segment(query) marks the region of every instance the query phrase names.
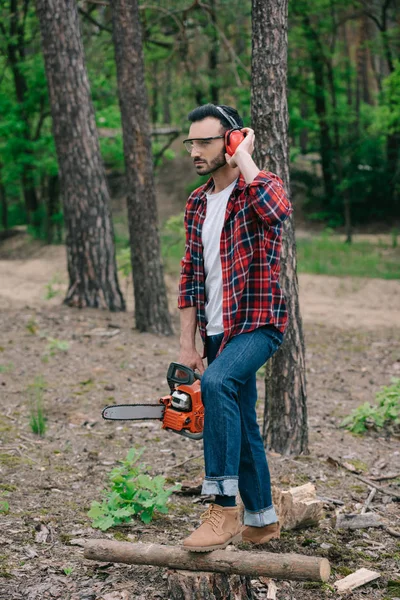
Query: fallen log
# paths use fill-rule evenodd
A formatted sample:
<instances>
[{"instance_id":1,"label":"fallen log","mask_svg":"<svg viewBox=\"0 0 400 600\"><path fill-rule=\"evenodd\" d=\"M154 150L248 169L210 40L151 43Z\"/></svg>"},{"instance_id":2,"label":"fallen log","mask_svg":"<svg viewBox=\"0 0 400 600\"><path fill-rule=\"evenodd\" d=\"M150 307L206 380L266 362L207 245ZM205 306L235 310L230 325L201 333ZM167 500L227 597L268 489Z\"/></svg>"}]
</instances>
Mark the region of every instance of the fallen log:
<instances>
[{"instance_id":1,"label":"fallen log","mask_svg":"<svg viewBox=\"0 0 400 600\"><path fill-rule=\"evenodd\" d=\"M102 539L85 540L84 553L85 558L97 561L132 564L149 565L173 569L195 571L202 571L242 575L250 575L254 577L264 576L276 579L291 580L328 581L330 573L330 564L326 558L305 556L294 554L279 554L275 553L221 550L205 553L192 553L175 546L167 546L156 544L145 544L124 542Z\"/></svg>"}]
</instances>

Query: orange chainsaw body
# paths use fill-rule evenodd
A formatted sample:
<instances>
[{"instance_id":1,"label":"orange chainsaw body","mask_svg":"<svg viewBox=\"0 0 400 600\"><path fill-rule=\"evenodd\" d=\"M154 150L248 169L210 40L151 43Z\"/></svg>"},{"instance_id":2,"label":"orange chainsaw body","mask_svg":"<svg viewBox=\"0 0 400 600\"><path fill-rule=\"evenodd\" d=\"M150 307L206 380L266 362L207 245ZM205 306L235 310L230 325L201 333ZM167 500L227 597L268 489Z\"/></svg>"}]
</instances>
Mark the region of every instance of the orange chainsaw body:
<instances>
[{"instance_id":1,"label":"orange chainsaw body","mask_svg":"<svg viewBox=\"0 0 400 600\"><path fill-rule=\"evenodd\" d=\"M162 428L167 429L186 436L200 439L202 435L204 424L204 408L201 397L200 381L196 380L193 384L189 385L185 384L180 384L173 393L160 399L160 402L165 405L165 410L162 422ZM175 392L189 396L190 400L189 404L190 408L186 410L181 410L176 404L174 397Z\"/></svg>"}]
</instances>

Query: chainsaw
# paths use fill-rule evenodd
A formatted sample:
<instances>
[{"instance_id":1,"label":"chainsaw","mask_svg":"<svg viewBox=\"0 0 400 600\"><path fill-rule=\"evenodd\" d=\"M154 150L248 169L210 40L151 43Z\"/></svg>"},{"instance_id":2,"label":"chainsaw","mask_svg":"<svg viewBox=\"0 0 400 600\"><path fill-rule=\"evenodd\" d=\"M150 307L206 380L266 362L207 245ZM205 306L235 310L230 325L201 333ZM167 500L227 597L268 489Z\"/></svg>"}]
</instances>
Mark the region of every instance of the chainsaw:
<instances>
[{"instance_id":1,"label":"chainsaw","mask_svg":"<svg viewBox=\"0 0 400 600\"><path fill-rule=\"evenodd\" d=\"M167 380L170 390L170 394L159 399L159 404L129 404L111 405L104 408L102 412L103 418L107 420L134 420L157 419L162 421L162 428L195 440L203 439L204 409L201 397L200 382L200 375L188 367L178 363L171 363L167 373Z\"/></svg>"}]
</instances>

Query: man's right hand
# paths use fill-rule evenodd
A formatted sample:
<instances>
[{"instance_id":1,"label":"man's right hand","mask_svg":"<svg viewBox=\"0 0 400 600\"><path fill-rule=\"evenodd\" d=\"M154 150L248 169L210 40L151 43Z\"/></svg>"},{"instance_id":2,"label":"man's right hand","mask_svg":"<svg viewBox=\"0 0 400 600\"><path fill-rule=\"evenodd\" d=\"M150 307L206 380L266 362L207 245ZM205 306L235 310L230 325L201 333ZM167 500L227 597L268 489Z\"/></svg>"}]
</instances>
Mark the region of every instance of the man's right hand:
<instances>
[{"instance_id":1,"label":"man's right hand","mask_svg":"<svg viewBox=\"0 0 400 600\"><path fill-rule=\"evenodd\" d=\"M178 364L179 363L186 366L194 370L198 370L201 375L205 370L202 358L195 348L192 349L181 349L178 360Z\"/></svg>"}]
</instances>

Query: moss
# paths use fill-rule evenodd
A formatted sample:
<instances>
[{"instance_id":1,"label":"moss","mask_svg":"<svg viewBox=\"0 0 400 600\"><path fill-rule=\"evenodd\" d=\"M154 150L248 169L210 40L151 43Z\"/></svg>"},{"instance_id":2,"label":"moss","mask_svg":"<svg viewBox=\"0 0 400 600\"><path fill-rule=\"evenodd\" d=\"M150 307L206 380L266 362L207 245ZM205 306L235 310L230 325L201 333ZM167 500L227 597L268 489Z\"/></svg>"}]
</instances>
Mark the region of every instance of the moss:
<instances>
[{"instance_id":1,"label":"moss","mask_svg":"<svg viewBox=\"0 0 400 600\"><path fill-rule=\"evenodd\" d=\"M116 531L113 535L114 539L118 541L129 541L129 537L124 533L120 531Z\"/></svg>"},{"instance_id":2,"label":"moss","mask_svg":"<svg viewBox=\"0 0 400 600\"><path fill-rule=\"evenodd\" d=\"M351 459L353 460L348 460L347 462L352 465L358 470L366 473L368 470L368 465L364 462L358 459Z\"/></svg>"},{"instance_id":3,"label":"moss","mask_svg":"<svg viewBox=\"0 0 400 600\"><path fill-rule=\"evenodd\" d=\"M64 533L60 533L59 536L60 541L65 545L69 545L70 541L72 538L72 536L68 534Z\"/></svg>"},{"instance_id":4,"label":"moss","mask_svg":"<svg viewBox=\"0 0 400 600\"><path fill-rule=\"evenodd\" d=\"M0 464L11 467L19 465L25 462L31 462L31 461L27 459L23 459L22 457L4 453L0 453Z\"/></svg>"},{"instance_id":5,"label":"moss","mask_svg":"<svg viewBox=\"0 0 400 600\"><path fill-rule=\"evenodd\" d=\"M353 491L359 494L364 494L365 492L365 486L359 485L353 485L349 488Z\"/></svg>"},{"instance_id":6,"label":"moss","mask_svg":"<svg viewBox=\"0 0 400 600\"><path fill-rule=\"evenodd\" d=\"M16 491L18 489L17 486L11 484L1 483L0 484L0 490L10 492Z\"/></svg>"},{"instance_id":7,"label":"moss","mask_svg":"<svg viewBox=\"0 0 400 600\"><path fill-rule=\"evenodd\" d=\"M344 576L350 575L350 574L354 572L354 570L348 567L344 566L339 566L336 568L336 572Z\"/></svg>"},{"instance_id":8,"label":"moss","mask_svg":"<svg viewBox=\"0 0 400 600\"><path fill-rule=\"evenodd\" d=\"M400 580L389 580L387 585L387 589L391 594L392 595L396 595L397 597L400 593Z\"/></svg>"}]
</instances>

